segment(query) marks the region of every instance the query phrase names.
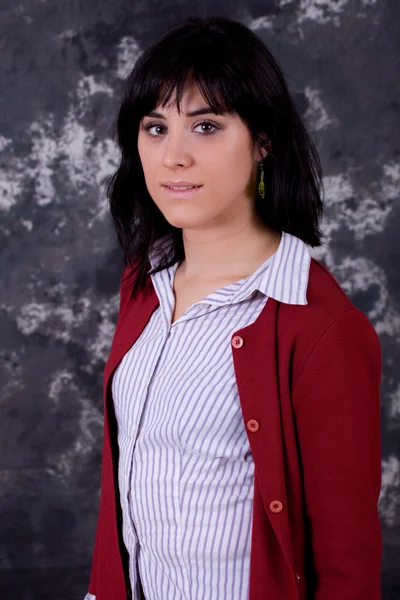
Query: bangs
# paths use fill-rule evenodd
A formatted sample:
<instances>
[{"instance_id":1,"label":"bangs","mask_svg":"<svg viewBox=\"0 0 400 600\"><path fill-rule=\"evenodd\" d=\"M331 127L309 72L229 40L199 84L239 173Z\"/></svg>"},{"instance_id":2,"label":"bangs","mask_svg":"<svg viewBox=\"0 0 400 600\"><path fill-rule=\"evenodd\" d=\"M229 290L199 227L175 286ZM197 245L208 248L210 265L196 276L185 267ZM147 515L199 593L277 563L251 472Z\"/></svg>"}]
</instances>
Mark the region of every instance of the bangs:
<instances>
[{"instance_id":1,"label":"bangs","mask_svg":"<svg viewBox=\"0 0 400 600\"><path fill-rule=\"evenodd\" d=\"M135 81L130 89L141 90L134 100L140 110L137 116L141 118L157 106L165 107L169 102L172 95L176 92L175 104L179 115L181 112L181 104L186 82L191 79L196 83L204 99L216 114L229 113L237 113L244 104L250 101L250 93L243 97L243 88L250 90L252 86L237 85L252 77L244 67L246 61L236 56L238 51L227 37L214 32L208 32L207 37L194 35L178 41L174 44L170 37L166 47L161 43L155 48L150 48L144 55L136 71Z\"/></svg>"},{"instance_id":2,"label":"bangs","mask_svg":"<svg viewBox=\"0 0 400 600\"><path fill-rule=\"evenodd\" d=\"M183 93L187 82L193 80L197 85L205 101L216 114L231 113L236 112L234 105L232 103L232 95L226 92L226 85L221 85L221 78L216 74L212 75L208 69L201 70L191 67L185 71L181 71L175 74L169 74L160 86L154 93L155 101L155 105L163 107L167 106L172 108L172 103L170 99L174 92L176 93L175 99L175 103L178 113L181 114L181 106ZM154 105L150 110L155 107Z\"/></svg>"}]
</instances>

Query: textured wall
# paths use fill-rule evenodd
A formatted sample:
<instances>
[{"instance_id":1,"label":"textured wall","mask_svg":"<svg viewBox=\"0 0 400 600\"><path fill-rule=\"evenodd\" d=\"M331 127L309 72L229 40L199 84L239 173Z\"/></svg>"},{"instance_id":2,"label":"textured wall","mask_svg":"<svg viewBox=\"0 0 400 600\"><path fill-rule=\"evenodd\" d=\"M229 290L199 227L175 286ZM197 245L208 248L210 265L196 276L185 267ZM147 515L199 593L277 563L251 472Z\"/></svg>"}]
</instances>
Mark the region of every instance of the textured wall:
<instances>
[{"instance_id":1,"label":"textured wall","mask_svg":"<svg viewBox=\"0 0 400 600\"><path fill-rule=\"evenodd\" d=\"M70 2L38 0L0 0L0 157L0 340L0 599L5 600L80 600L86 591L98 503L102 425L102 372L115 325L122 258L115 241L107 211L104 183L115 167L118 156L111 133L124 79L142 48L187 15L226 14L247 24L260 34L280 60L317 143L324 166L326 197L324 231L328 233L328 244L312 254L327 265L356 305L368 315L380 336L383 354L382 409L383 439L383 479L380 507L384 537L383 600L400 598L400 385L399 362L400 341L399 152L399 55L400 3L395 0L273 0L233 2L224 13L222 0L211 3L91 0Z\"/></svg>"}]
</instances>

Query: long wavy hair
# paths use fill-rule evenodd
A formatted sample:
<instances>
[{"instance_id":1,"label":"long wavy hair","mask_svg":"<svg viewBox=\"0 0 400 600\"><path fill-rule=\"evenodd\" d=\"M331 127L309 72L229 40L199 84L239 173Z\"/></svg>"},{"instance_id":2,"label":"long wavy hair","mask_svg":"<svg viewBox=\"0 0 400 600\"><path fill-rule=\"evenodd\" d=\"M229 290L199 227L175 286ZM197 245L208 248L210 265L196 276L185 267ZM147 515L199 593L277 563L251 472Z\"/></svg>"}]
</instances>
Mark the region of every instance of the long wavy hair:
<instances>
[{"instance_id":1,"label":"long wavy hair","mask_svg":"<svg viewBox=\"0 0 400 600\"><path fill-rule=\"evenodd\" d=\"M165 107L175 89L177 110L180 115L182 94L188 76L193 76L202 95L217 114L225 112L238 114L247 126L254 144L266 148L269 139L272 148L263 161L265 176L265 198L255 197L255 209L265 224L280 233L284 231L296 236L312 247L321 246L324 235L318 226L323 215L322 192L322 171L319 156L302 120L279 65L263 41L242 23L226 18L186 18L140 55L127 79L125 91L117 116L116 133L121 155L119 167L108 182L107 191L111 213L119 242L124 252L126 271L135 276L131 292L134 296L140 287L144 289L147 276L184 259L182 229L172 226L165 218L151 197L147 189L137 146L138 131L141 119L158 105ZM172 237L172 253L161 261L150 271L149 252L154 242L169 233Z\"/></svg>"}]
</instances>

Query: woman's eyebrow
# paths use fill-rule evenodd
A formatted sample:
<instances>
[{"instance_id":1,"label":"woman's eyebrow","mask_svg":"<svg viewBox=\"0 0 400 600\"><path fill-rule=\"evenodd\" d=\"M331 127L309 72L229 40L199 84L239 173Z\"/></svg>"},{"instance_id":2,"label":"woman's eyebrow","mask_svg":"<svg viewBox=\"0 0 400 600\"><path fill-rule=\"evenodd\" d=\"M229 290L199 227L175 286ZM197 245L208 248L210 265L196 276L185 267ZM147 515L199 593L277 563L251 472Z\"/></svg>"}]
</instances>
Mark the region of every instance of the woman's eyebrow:
<instances>
[{"instance_id":1,"label":"woman's eyebrow","mask_svg":"<svg viewBox=\"0 0 400 600\"><path fill-rule=\"evenodd\" d=\"M190 117L199 116L197 115L211 114L216 115L218 114L212 107L206 106L208 107L202 107L193 111L186 113L186 116ZM166 118L162 114L155 111L152 111L143 116L147 116L149 117L165 119Z\"/></svg>"}]
</instances>

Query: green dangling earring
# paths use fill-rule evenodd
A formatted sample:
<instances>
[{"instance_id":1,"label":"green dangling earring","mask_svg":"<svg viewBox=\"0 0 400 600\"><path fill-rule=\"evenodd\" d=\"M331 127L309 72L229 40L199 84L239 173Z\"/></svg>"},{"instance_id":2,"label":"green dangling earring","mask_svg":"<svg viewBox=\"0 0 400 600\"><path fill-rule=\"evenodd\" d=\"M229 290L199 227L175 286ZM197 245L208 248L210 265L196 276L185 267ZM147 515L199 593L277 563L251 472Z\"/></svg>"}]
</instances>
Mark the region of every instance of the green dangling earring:
<instances>
[{"instance_id":1,"label":"green dangling earring","mask_svg":"<svg viewBox=\"0 0 400 600\"><path fill-rule=\"evenodd\" d=\"M258 186L258 190L259 194L263 200L265 197L265 192L264 177L264 173L262 159L260 162L261 176L260 181Z\"/></svg>"}]
</instances>

